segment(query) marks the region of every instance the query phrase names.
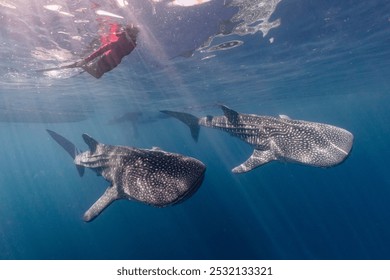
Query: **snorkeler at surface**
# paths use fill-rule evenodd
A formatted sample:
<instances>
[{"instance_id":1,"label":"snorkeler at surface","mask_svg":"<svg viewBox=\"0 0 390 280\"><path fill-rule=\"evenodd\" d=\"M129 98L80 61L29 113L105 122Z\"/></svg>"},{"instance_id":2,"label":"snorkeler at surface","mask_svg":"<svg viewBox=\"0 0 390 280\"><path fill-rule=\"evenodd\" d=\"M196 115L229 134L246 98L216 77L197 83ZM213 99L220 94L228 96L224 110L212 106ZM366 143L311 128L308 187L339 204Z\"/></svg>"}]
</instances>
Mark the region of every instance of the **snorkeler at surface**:
<instances>
[{"instance_id":1,"label":"snorkeler at surface","mask_svg":"<svg viewBox=\"0 0 390 280\"><path fill-rule=\"evenodd\" d=\"M136 26L130 25L124 27L117 24L112 24L109 33L100 37L101 46L95 51L92 54L78 62L79 66L96 78L100 78L105 73L113 69L118 65L119 65L123 57L129 55L133 51L136 46L136 41L139 30Z\"/></svg>"},{"instance_id":2,"label":"snorkeler at surface","mask_svg":"<svg viewBox=\"0 0 390 280\"><path fill-rule=\"evenodd\" d=\"M101 35L100 40L100 47L87 57L69 65L61 66L56 68L44 69L38 71L47 71L71 68L81 68L93 76L98 79L105 73L113 69L120 64L122 58L130 54L136 46L136 41L139 30L136 26L132 25L123 26L115 23L110 25L109 33Z\"/></svg>"}]
</instances>

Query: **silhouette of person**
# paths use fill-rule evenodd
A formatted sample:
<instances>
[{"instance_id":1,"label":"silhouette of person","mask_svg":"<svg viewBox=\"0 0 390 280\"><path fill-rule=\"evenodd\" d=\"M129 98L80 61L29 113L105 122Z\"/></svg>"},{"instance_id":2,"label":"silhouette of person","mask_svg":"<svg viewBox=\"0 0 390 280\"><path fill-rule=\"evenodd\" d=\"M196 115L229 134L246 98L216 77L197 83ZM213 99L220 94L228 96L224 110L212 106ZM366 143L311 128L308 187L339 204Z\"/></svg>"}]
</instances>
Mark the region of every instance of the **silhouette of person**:
<instances>
[{"instance_id":1,"label":"silhouette of person","mask_svg":"<svg viewBox=\"0 0 390 280\"><path fill-rule=\"evenodd\" d=\"M136 46L136 41L139 30L138 28L132 25L123 26L115 23L116 24L111 24L110 29L108 34L103 34L100 39L101 44L99 48L87 57L77 62L75 66L80 67L93 76L98 79L105 73L113 69L121 63L122 58L130 54Z\"/></svg>"}]
</instances>

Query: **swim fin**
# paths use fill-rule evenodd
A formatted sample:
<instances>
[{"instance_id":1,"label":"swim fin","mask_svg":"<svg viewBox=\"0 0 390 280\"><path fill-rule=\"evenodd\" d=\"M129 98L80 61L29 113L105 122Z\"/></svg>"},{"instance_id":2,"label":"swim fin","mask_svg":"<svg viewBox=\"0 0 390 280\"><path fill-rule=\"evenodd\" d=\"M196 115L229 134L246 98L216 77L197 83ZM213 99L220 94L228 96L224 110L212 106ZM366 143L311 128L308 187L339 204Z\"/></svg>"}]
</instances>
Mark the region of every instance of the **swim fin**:
<instances>
[{"instance_id":1,"label":"swim fin","mask_svg":"<svg viewBox=\"0 0 390 280\"><path fill-rule=\"evenodd\" d=\"M34 70L37 72L45 72L58 70L67 69L75 68L79 68L83 66L85 66L84 65L83 61L77 61L70 64L54 67L50 68L40 69Z\"/></svg>"}]
</instances>

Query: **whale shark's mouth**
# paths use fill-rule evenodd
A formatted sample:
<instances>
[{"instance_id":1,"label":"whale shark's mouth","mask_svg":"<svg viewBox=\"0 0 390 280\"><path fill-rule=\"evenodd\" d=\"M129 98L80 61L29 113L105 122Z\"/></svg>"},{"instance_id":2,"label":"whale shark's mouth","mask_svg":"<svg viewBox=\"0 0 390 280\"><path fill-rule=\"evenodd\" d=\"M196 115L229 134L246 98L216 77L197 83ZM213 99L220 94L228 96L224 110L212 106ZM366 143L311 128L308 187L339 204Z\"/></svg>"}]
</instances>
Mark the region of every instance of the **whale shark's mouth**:
<instances>
[{"instance_id":1,"label":"whale shark's mouth","mask_svg":"<svg viewBox=\"0 0 390 280\"><path fill-rule=\"evenodd\" d=\"M336 149L340 151L340 152L346 154L344 155L348 155L350 153L342 149L333 143L330 143L331 145L332 146Z\"/></svg>"},{"instance_id":2,"label":"whale shark's mouth","mask_svg":"<svg viewBox=\"0 0 390 280\"><path fill-rule=\"evenodd\" d=\"M203 171L197 179L188 190L187 192L186 192L180 197L175 201L171 204L174 205L183 202L189 198L199 189L203 182L205 175L206 169L203 170Z\"/></svg>"}]
</instances>

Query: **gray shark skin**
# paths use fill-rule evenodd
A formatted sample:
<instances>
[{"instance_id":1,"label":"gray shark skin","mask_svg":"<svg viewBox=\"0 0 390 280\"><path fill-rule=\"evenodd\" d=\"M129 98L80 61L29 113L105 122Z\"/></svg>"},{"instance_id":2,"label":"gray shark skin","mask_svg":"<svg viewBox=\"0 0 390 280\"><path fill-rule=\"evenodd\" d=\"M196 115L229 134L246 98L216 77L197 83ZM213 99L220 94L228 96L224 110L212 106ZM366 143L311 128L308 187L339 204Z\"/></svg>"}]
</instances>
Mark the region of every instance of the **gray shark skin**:
<instances>
[{"instance_id":1,"label":"gray shark skin","mask_svg":"<svg viewBox=\"0 0 390 280\"><path fill-rule=\"evenodd\" d=\"M208 116L199 118L187 113L168 111L160 111L180 120L189 126L191 131L192 136L197 142L200 126L215 128L222 130L238 138L251 145L254 149L253 154L242 164L232 169L232 172L239 173L247 172L271 161L281 161L298 163L311 166L320 167L331 167L339 164L345 160L351 151L353 143L353 135L347 130L334 126L326 124L299 120L293 120L283 114L278 117L262 116L251 114L241 114L221 104L224 116Z\"/></svg>"},{"instance_id":2,"label":"gray shark skin","mask_svg":"<svg viewBox=\"0 0 390 280\"><path fill-rule=\"evenodd\" d=\"M203 181L206 168L202 162L196 159L182 155L164 151L157 148L149 149L141 149L124 146L113 146L100 143L86 134L81 135L89 147L89 151L81 152L68 140L55 132L47 130L51 137L67 151L73 159L81 177L85 167L91 169L108 181L110 185L105 192L84 214L84 221L89 222L96 218L99 214L113 202L120 199L125 199L138 201L156 207L163 207L179 203L193 195L201 185Z\"/></svg>"}]
</instances>

